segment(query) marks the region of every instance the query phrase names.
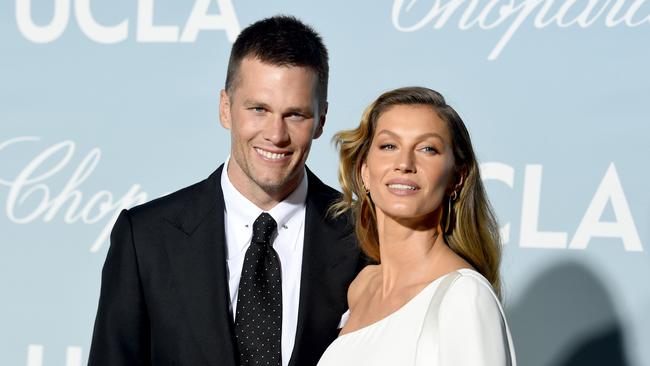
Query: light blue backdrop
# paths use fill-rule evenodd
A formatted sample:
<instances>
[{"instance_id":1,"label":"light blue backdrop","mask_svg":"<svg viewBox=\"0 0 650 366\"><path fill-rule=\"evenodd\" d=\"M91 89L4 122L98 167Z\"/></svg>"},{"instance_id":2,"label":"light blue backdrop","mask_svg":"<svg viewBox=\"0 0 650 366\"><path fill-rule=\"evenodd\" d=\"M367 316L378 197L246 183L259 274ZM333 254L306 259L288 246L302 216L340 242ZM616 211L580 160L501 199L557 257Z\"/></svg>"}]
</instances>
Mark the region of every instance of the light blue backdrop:
<instances>
[{"instance_id":1,"label":"light blue backdrop","mask_svg":"<svg viewBox=\"0 0 650 366\"><path fill-rule=\"evenodd\" d=\"M650 48L650 5L643 0L533 0L298 1L136 0L4 0L0 5L0 327L0 365L80 365L86 362L99 291L101 269L108 245L106 238L118 209L162 195L204 178L227 156L230 136L218 124L218 93L223 84L231 41L240 29L258 19L279 13L296 15L316 28L323 36L331 54L330 104L325 134L313 146L308 165L329 184L336 186L337 155L329 141L335 131L356 125L364 107L384 90L407 85L424 85L442 92L466 121L483 167L484 178L507 239L503 264L507 311L521 365L650 365L650 258L650 196L647 160L650 155Z\"/></svg>"}]
</instances>

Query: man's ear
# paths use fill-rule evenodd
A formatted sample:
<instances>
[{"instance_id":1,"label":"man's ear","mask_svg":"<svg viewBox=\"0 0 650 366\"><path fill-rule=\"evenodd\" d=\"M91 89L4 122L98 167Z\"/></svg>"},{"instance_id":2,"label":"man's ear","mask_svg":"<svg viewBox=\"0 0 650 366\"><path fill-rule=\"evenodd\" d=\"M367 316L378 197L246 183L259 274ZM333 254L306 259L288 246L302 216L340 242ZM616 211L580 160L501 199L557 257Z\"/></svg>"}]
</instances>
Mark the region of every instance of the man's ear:
<instances>
[{"instance_id":1,"label":"man's ear","mask_svg":"<svg viewBox=\"0 0 650 366\"><path fill-rule=\"evenodd\" d=\"M323 112L319 111L318 121L315 123L317 123L313 137L315 139L319 138L322 135L326 119L326 115L328 110L328 101L327 103L326 101L322 111Z\"/></svg>"},{"instance_id":2,"label":"man's ear","mask_svg":"<svg viewBox=\"0 0 650 366\"><path fill-rule=\"evenodd\" d=\"M225 89L222 89L220 93L219 115L221 124L224 128L229 129L231 128L231 122L230 101L230 97L227 93Z\"/></svg>"}]
</instances>

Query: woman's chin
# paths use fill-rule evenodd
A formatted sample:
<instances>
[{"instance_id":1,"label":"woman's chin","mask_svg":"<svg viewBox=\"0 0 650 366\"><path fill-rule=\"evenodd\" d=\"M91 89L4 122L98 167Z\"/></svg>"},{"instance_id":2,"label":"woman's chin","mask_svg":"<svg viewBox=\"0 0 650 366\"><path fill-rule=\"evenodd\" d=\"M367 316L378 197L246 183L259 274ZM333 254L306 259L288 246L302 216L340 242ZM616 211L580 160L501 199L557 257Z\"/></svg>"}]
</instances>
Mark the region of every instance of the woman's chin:
<instances>
[{"instance_id":1,"label":"woman's chin","mask_svg":"<svg viewBox=\"0 0 650 366\"><path fill-rule=\"evenodd\" d=\"M421 210L410 207L399 206L397 207L390 207L380 211L389 218L395 221L404 222L430 222L434 215L435 211L429 210Z\"/></svg>"}]
</instances>

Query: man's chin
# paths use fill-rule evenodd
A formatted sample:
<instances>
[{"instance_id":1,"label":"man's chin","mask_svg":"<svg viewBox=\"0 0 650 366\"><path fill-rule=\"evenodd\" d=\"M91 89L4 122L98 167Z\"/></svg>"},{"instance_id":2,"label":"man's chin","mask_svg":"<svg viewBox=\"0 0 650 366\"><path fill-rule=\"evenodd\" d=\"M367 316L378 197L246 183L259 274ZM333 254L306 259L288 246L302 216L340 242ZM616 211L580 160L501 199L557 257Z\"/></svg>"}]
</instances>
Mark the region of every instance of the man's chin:
<instances>
[{"instance_id":1,"label":"man's chin","mask_svg":"<svg viewBox=\"0 0 650 366\"><path fill-rule=\"evenodd\" d=\"M292 190L296 188L300 180L299 178L292 175L285 175L283 176L275 176L257 177L259 178L254 180L256 184L265 191L272 194L279 193L287 193Z\"/></svg>"},{"instance_id":2,"label":"man's chin","mask_svg":"<svg viewBox=\"0 0 650 366\"><path fill-rule=\"evenodd\" d=\"M288 177L266 177L255 180L256 184L265 191L270 192L277 192L281 191L285 189L289 183Z\"/></svg>"}]
</instances>

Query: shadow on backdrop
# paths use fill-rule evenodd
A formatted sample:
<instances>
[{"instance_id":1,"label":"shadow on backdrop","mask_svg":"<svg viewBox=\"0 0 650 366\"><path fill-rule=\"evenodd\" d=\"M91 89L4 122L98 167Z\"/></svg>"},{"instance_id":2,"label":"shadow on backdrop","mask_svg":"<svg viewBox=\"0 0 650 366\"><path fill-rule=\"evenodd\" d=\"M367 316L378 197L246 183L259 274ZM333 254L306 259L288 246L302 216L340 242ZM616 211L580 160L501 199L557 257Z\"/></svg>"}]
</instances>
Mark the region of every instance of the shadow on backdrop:
<instances>
[{"instance_id":1,"label":"shadow on backdrop","mask_svg":"<svg viewBox=\"0 0 650 366\"><path fill-rule=\"evenodd\" d=\"M624 347L623 330L612 301L605 287L598 278L588 267L576 262L566 262L550 267L536 277L523 292L519 302L508 307L508 320L514 339L518 364L528 366L593 366L597 365L616 366L630 366Z\"/></svg>"}]
</instances>

